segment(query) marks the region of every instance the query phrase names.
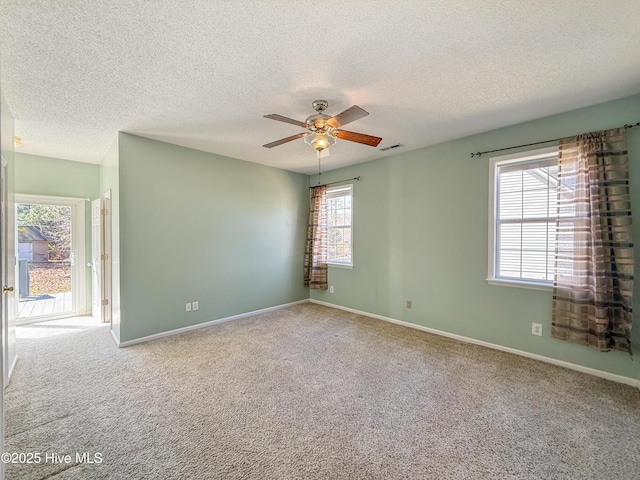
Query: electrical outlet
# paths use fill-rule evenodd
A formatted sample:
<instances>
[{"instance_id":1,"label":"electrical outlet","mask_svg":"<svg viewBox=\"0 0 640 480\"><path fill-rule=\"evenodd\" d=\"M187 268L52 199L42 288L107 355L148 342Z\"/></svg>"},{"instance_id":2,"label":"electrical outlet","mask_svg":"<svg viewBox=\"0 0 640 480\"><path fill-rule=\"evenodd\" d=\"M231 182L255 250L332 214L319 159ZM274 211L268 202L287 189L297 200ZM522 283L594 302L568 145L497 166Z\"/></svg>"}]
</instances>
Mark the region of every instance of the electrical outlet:
<instances>
[{"instance_id":1,"label":"electrical outlet","mask_svg":"<svg viewBox=\"0 0 640 480\"><path fill-rule=\"evenodd\" d=\"M411 300L407 300L406 303L406 308L411 309L412 307L412 302Z\"/></svg>"},{"instance_id":2,"label":"electrical outlet","mask_svg":"<svg viewBox=\"0 0 640 480\"><path fill-rule=\"evenodd\" d=\"M334 286L329 286L329 293L334 293Z\"/></svg>"},{"instance_id":3,"label":"electrical outlet","mask_svg":"<svg viewBox=\"0 0 640 480\"><path fill-rule=\"evenodd\" d=\"M190 302L188 303L186 303L186 307L185 308L186 312L190 312L192 310L192 306Z\"/></svg>"},{"instance_id":4,"label":"electrical outlet","mask_svg":"<svg viewBox=\"0 0 640 480\"><path fill-rule=\"evenodd\" d=\"M199 308L199 303L198 301L194 301L193 303L192 301L192 309L193 311L197 311Z\"/></svg>"},{"instance_id":5,"label":"electrical outlet","mask_svg":"<svg viewBox=\"0 0 640 480\"><path fill-rule=\"evenodd\" d=\"M542 328L543 328L542 324L536 323L532 323L532 329L531 331L532 335L542 336Z\"/></svg>"}]
</instances>

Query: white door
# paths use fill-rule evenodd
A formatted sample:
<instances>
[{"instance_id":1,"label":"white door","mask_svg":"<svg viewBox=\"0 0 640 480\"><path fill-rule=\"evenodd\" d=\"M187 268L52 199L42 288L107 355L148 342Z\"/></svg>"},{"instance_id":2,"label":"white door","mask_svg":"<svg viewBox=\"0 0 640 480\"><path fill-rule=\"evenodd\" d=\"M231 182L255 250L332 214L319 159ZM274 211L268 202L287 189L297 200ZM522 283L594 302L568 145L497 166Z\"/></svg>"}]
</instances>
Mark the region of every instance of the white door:
<instances>
[{"instance_id":1,"label":"white door","mask_svg":"<svg viewBox=\"0 0 640 480\"><path fill-rule=\"evenodd\" d=\"M4 386L8 386L11 374L17 358L16 350L15 327L15 293L13 283L14 276L10 270L15 268L15 257L10 256L8 252L8 230L9 222L7 162L2 157L2 164L0 172L0 248L2 252L1 267L2 291L2 314L4 358L3 366ZM11 251L16 251L12 247Z\"/></svg>"},{"instance_id":2,"label":"white door","mask_svg":"<svg viewBox=\"0 0 640 480\"><path fill-rule=\"evenodd\" d=\"M103 309L102 310L102 321L106 323L111 323L112 317L112 283L111 227L111 191L109 190L103 196L102 200L101 219L102 239L101 272Z\"/></svg>"},{"instance_id":3,"label":"white door","mask_svg":"<svg viewBox=\"0 0 640 480\"><path fill-rule=\"evenodd\" d=\"M102 301L103 297L102 288L102 245L102 215L101 198L91 201L91 214L92 238L91 263L90 263L92 274L92 314L95 318L103 320L102 307Z\"/></svg>"}]
</instances>

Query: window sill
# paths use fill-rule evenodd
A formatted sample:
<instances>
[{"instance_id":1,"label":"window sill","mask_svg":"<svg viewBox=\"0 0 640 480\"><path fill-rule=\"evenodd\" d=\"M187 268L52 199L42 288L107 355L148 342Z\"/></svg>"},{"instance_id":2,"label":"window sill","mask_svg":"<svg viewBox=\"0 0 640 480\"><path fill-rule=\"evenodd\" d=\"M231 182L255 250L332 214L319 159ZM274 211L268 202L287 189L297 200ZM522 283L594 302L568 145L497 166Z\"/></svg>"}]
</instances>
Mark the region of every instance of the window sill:
<instances>
[{"instance_id":1,"label":"window sill","mask_svg":"<svg viewBox=\"0 0 640 480\"><path fill-rule=\"evenodd\" d=\"M354 267L353 265L337 263L328 263L326 264L330 267L334 267L348 269L353 269Z\"/></svg>"},{"instance_id":2,"label":"window sill","mask_svg":"<svg viewBox=\"0 0 640 480\"><path fill-rule=\"evenodd\" d=\"M499 279L492 278L488 278L487 281L490 285L511 287L545 291L553 291L553 286L533 282Z\"/></svg>"}]
</instances>

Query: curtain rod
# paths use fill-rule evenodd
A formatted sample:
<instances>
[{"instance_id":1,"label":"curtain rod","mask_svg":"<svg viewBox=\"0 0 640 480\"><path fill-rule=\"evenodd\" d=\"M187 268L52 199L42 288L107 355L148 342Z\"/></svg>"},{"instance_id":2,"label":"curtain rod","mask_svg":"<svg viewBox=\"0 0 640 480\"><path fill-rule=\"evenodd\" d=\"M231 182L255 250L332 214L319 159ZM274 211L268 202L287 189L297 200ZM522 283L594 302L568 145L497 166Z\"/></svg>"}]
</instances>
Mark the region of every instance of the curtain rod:
<instances>
[{"instance_id":1,"label":"curtain rod","mask_svg":"<svg viewBox=\"0 0 640 480\"><path fill-rule=\"evenodd\" d=\"M517 148L531 146L548 143L559 141L566 137L559 138L543 141L526 144L519 145L497 149L480 152L471 153L471 158L485 154L503 151ZM640 122L633 124L626 124L622 127L618 128L630 129L631 128L640 126Z\"/></svg>"},{"instance_id":2,"label":"curtain rod","mask_svg":"<svg viewBox=\"0 0 640 480\"><path fill-rule=\"evenodd\" d=\"M321 184L309 187L310 189L314 188L318 186L326 186L344 182L352 180L360 181L360 176L356 176L358 177L355 177L343 180L332 182L324 184Z\"/></svg>"}]
</instances>

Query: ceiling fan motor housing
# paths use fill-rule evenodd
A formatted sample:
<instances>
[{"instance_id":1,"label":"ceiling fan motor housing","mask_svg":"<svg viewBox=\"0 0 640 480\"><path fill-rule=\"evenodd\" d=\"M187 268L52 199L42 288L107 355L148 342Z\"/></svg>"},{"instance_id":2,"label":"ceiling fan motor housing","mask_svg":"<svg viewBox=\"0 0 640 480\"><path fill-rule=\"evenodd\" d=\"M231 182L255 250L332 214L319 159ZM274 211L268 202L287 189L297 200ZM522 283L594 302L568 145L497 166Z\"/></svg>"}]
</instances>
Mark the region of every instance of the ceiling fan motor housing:
<instances>
[{"instance_id":1,"label":"ceiling fan motor housing","mask_svg":"<svg viewBox=\"0 0 640 480\"><path fill-rule=\"evenodd\" d=\"M327 123L328 120L333 117L325 114L320 113L309 116L306 120L306 123L309 129L313 132L328 132L331 128Z\"/></svg>"},{"instance_id":2,"label":"ceiling fan motor housing","mask_svg":"<svg viewBox=\"0 0 640 480\"><path fill-rule=\"evenodd\" d=\"M328 106L328 102L325 100L317 100L312 103L313 108L317 113L307 117L306 121L307 127L311 132L323 134L324 133L328 133L332 128L326 123L332 117L323 113L322 113Z\"/></svg>"}]
</instances>

